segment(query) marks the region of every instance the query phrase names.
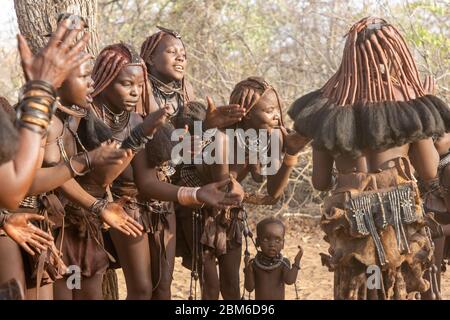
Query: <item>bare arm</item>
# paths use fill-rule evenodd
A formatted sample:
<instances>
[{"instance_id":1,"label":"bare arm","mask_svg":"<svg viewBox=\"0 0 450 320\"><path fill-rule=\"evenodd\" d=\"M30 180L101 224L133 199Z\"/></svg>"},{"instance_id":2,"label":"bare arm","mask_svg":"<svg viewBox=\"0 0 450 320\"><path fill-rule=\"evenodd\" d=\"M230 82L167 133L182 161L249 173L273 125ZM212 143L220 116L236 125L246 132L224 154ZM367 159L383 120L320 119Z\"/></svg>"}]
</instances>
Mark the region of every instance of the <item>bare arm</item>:
<instances>
[{"instance_id":1,"label":"bare arm","mask_svg":"<svg viewBox=\"0 0 450 320\"><path fill-rule=\"evenodd\" d=\"M84 172L88 169L86 160L83 154L71 156L70 163L63 163L60 151L55 142L57 138L62 134L63 125L58 117L54 117L47 136L50 142L46 145L44 140L45 148L40 148L39 167L28 194L33 195L53 190L58 187L62 186L66 182L74 177L75 173L70 166L77 172ZM89 157L93 163L100 167L108 166L109 163L119 163L127 158L121 157L127 153L123 150L119 150L112 146L102 146L95 150L89 152ZM40 168L42 161L46 164L45 168Z\"/></svg>"},{"instance_id":2,"label":"bare arm","mask_svg":"<svg viewBox=\"0 0 450 320\"><path fill-rule=\"evenodd\" d=\"M133 167L134 179L139 191L140 195L147 198L165 201L178 201L178 191L180 187L169 183L157 180L156 169L148 165L145 152L140 152L134 159L132 163ZM212 207L215 207L221 209L231 206L237 205L241 200L240 195L233 192L225 193L220 190L230 183L229 179L219 182L211 183L201 187L196 194L197 198L200 202Z\"/></svg>"},{"instance_id":3,"label":"bare arm","mask_svg":"<svg viewBox=\"0 0 450 320\"><path fill-rule=\"evenodd\" d=\"M126 149L126 158L122 159L122 163L99 166L95 168L92 177L97 184L105 186L111 184L127 167L131 162L134 156L135 156L130 149ZM156 131L165 121L168 107L160 109L147 115L143 120L139 114L131 113L130 121L133 127L133 131L137 130L138 126L142 128L143 133L148 137L153 135ZM128 137L127 137L122 144L122 148L119 150L124 150L124 144L126 144Z\"/></svg>"},{"instance_id":4,"label":"bare arm","mask_svg":"<svg viewBox=\"0 0 450 320\"><path fill-rule=\"evenodd\" d=\"M31 186L28 192L28 195L35 195L53 190L61 186L66 182L74 177L74 172L70 168L69 164L65 163L61 163L53 167L39 168L36 173L35 177ZM86 170L86 165L79 155L72 160L72 164L77 172L82 172Z\"/></svg>"},{"instance_id":5,"label":"bare arm","mask_svg":"<svg viewBox=\"0 0 450 320\"><path fill-rule=\"evenodd\" d=\"M155 199L163 201L178 201L177 195L179 187L175 185L165 182L159 181L156 173L156 169L149 166L147 162L145 151L137 154L134 159L132 163L133 167L134 179L140 195L146 198L151 199Z\"/></svg>"},{"instance_id":6,"label":"bare arm","mask_svg":"<svg viewBox=\"0 0 450 320\"><path fill-rule=\"evenodd\" d=\"M139 190L141 196L151 199L155 199L163 201L173 201L177 202L178 200L177 194L180 187L166 182L159 181L156 174L156 169L149 166L146 157L146 151L137 154L132 163L135 182ZM221 171L216 170L213 177L213 181L220 181L228 177L228 165L221 165L222 169ZM217 168L218 165L211 165ZM224 138L225 134L221 137Z\"/></svg>"},{"instance_id":7,"label":"bare arm","mask_svg":"<svg viewBox=\"0 0 450 320\"><path fill-rule=\"evenodd\" d=\"M439 155L443 155L447 153L449 151L450 147L450 134L448 133L446 133L435 142L435 146L439 154Z\"/></svg>"},{"instance_id":8,"label":"bare arm","mask_svg":"<svg viewBox=\"0 0 450 320\"><path fill-rule=\"evenodd\" d=\"M312 183L314 188L321 191L325 191L329 189L332 181L332 172L334 161L333 157L327 153L322 151L317 150L313 148L313 166Z\"/></svg>"},{"instance_id":9,"label":"bare arm","mask_svg":"<svg viewBox=\"0 0 450 320\"><path fill-rule=\"evenodd\" d=\"M89 208L97 199L84 190L78 182L74 179L71 179L65 183L59 188L64 194L67 199L74 203L78 204L84 209L88 210Z\"/></svg>"},{"instance_id":10,"label":"bare arm","mask_svg":"<svg viewBox=\"0 0 450 320\"><path fill-rule=\"evenodd\" d=\"M230 149L229 146L229 141L227 136L224 131L218 130L215 136L216 140L215 141L215 159L217 160L214 164L208 165L208 168L212 181L221 181L228 178L230 173L229 167L229 163L228 154Z\"/></svg>"},{"instance_id":11,"label":"bare arm","mask_svg":"<svg viewBox=\"0 0 450 320\"><path fill-rule=\"evenodd\" d=\"M300 262L303 255L303 250L301 246L298 246L299 250L294 260L294 264L292 265L290 269L286 266L283 267L283 279L285 283L286 284L291 285L295 283L298 275L298 272L300 268Z\"/></svg>"},{"instance_id":12,"label":"bare arm","mask_svg":"<svg viewBox=\"0 0 450 320\"><path fill-rule=\"evenodd\" d=\"M133 219L127 215L123 208L125 200L121 199L116 203L109 203L100 211L99 216L103 222L127 235L130 235L134 237L140 236L143 228ZM97 199L84 190L75 179L71 179L60 188L69 200L79 205L84 209L89 211L91 206L97 201Z\"/></svg>"},{"instance_id":13,"label":"bare arm","mask_svg":"<svg viewBox=\"0 0 450 320\"><path fill-rule=\"evenodd\" d=\"M277 199L281 196L289 181L289 178L292 171L297 162L298 154L308 143L309 139L302 136L295 131L289 133L287 129L280 126L282 135L280 138L280 154L282 149L286 151L283 161L280 166L280 158L274 159L273 165L279 168L276 174L268 176L267 187L268 194L275 199Z\"/></svg>"},{"instance_id":14,"label":"bare arm","mask_svg":"<svg viewBox=\"0 0 450 320\"><path fill-rule=\"evenodd\" d=\"M414 168L419 176L422 180L427 181L436 177L437 175L437 169L439 162L439 155L435 147L431 138L423 139L415 142L410 145L409 154L411 162Z\"/></svg>"},{"instance_id":15,"label":"bare arm","mask_svg":"<svg viewBox=\"0 0 450 320\"><path fill-rule=\"evenodd\" d=\"M134 156L129 149L126 156L121 159L121 163L117 164L104 165L95 167L93 171L90 174L92 179L99 185L105 187L113 182L127 167L131 162Z\"/></svg>"},{"instance_id":16,"label":"bare arm","mask_svg":"<svg viewBox=\"0 0 450 320\"><path fill-rule=\"evenodd\" d=\"M229 178L231 179L231 183L221 188L222 191L227 192L235 193L239 195L240 203L244 198L244 190L240 184L232 174L230 174L230 169L228 156L231 149L229 145L229 140L227 135L222 131L218 131L215 137L215 159L217 160L214 164L208 165L203 165L202 168L208 168L209 176L213 182L217 182L222 181Z\"/></svg>"},{"instance_id":17,"label":"bare arm","mask_svg":"<svg viewBox=\"0 0 450 320\"><path fill-rule=\"evenodd\" d=\"M5 163L0 166L0 174L1 180L9 183L4 183L0 184L0 206L10 210L17 208L20 202L26 195L33 181L34 175L38 164L41 139L41 135L24 128L20 128L19 131L18 149L14 159Z\"/></svg>"},{"instance_id":18,"label":"bare arm","mask_svg":"<svg viewBox=\"0 0 450 320\"><path fill-rule=\"evenodd\" d=\"M279 169L275 175L269 175L267 179L267 191L269 195L275 199L278 199L283 193L289 181L289 177L293 169L293 166L289 166L282 162L281 167L279 159L275 159L272 163L272 165L280 166Z\"/></svg>"},{"instance_id":19,"label":"bare arm","mask_svg":"<svg viewBox=\"0 0 450 320\"><path fill-rule=\"evenodd\" d=\"M297 267L293 266L289 269L288 267L284 266L283 267L283 280L285 284L290 285L294 284L296 281L298 274L299 269Z\"/></svg>"}]
</instances>

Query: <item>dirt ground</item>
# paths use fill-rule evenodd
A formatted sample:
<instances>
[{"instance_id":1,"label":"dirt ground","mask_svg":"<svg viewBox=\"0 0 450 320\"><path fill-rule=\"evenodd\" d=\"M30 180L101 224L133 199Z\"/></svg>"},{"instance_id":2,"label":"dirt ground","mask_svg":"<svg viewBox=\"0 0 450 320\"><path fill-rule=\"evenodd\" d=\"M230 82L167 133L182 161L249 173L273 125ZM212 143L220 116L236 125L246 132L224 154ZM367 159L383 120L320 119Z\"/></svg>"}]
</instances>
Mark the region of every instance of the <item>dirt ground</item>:
<instances>
[{"instance_id":1,"label":"dirt ground","mask_svg":"<svg viewBox=\"0 0 450 320\"><path fill-rule=\"evenodd\" d=\"M326 253L328 248L327 243L322 239L323 235L317 224L317 219L290 219L285 220L287 231L283 253L292 262L297 252L298 243L303 247L304 253L301 264L302 269L300 270L296 285L299 300L329 300L333 299L333 274L321 265L319 253L321 252ZM181 266L181 259L177 257L174 274L174 279L172 285L172 299L179 300L187 299L189 295L190 275L190 271ZM442 274L442 299L450 299L450 270ZM126 287L122 271L118 269L120 299L125 299L126 295ZM296 299L296 294L294 285L286 286L286 298L291 300ZM255 252L254 248L250 247L250 251L254 257ZM241 270L241 284L243 280L243 275ZM248 292L245 297L248 299ZM251 299L255 299L252 294Z\"/></svg>"}]
</instances>

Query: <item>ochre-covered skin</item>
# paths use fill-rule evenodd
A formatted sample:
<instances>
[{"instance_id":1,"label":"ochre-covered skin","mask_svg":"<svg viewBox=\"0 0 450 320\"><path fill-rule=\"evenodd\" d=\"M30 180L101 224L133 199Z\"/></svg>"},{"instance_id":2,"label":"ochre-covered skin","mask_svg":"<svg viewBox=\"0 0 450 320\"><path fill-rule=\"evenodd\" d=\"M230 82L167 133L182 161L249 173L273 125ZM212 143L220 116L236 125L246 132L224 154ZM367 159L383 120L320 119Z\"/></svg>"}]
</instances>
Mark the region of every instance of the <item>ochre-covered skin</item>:
<instances>
[{"instance_id":1,"label":"ochre-covered skin","mask_svg":"<svg viewBox=\"0 0 450 320\"><path fill-rule=\"evenodd\" d=\"M425 281L423 273L425 269L434 268L430 259L434 249L427 235L425 221L431 220L421 210L420 196L412 174L403 175L398 169L398 159L405 159L403 167L407 168L411 162L417 176L425 182L436 178L439 157L431 137L441 136L450 129L450 109L443 101L433 95L426 80L423 85L420 81L416 66L402 37L394 27L382 19L366 17L354 25L349 31L340 68L321 89L306 94L295 101L288 113L294 121L294 128L300 135L313 139L313 172L312 181L315 188L321 190L332 190L332 195L325 203L322 224L327 240L330 244L329 255L323 255L323 261L335 274L335 297L339 299L351 299L406 298L406 293L423 292L429 288L429 281ZM350 222L353 214L351 203L358 204L366 214L379 215L373 205L374 198L367 197L368 193L384 195L389 191L393 198L386 203L385 214L391 216L398 206L394 201L404 190L396 184L410 183L416 208L415 213L424 216L410 223L397 221L395 229L390 225L374 227L371 234L362 236L354 231ZM366 291L366 268L373 264L383 269L384 291ZM378 255L382 246L388 262L383 264ZM405 234L402 238L396 235L402 224ZM402 250L401 243L408 243L409 252ZM375 250L375 239L379 250Z\"/></svg>"}]
</instances>

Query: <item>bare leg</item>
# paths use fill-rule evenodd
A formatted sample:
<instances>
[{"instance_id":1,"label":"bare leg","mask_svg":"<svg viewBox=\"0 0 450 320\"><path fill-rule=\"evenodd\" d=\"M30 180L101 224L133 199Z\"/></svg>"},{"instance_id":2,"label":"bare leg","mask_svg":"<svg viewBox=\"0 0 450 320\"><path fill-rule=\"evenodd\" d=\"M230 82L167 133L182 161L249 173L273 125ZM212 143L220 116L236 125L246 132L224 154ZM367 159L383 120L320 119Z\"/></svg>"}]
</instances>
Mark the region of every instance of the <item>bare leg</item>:
<instances>
[{"instance_id":1,"label":"bare leg","mask_svg":"<svg viewBox=\"0 0 450 320\"><path fill-rule=\"evenodd\" d=\"M126 282L127 290L127 300L150 300L152 297L152 288L151 260L148 234L144 233L142 237L135 238L123 234L119 231L110 229L110 234L122 266Z\"/></svg>"},{"instance_id":2,"label":"bare leg","mask_svg":"<svg viewBox=\"0 0 450 320\"><path fill-rule=\"evenodd\" d=\"M62 278L64 279L60 279L56 280L53 286L53 290L54 300L73 300L73 295L72 290L68 288L67 282L67 278Z\"/></svg>"},{"instance_id":3,"label":"bare leg","mask_svg":"<svg viewBox=\"0 0 450 320\"><path fill-rule=\"evenodd\" d=\"M162 263L161 278L157 287L153 293L152 300L171 300L171 286L175 260L176 238L176 223L175 214L170 214L167 216L169 224L169 230L164 230L167 241L166 253L166 257ZM164 257L158 257L160 259Z\"/></svg>"},{"instance_id":4,"label":"bare leg","mask_svg":"<svg viewBox=\"0 0 450 320\"><path fill-rule=\"evenodd\" d=\"M434 240L435 246L434 259L435 257L435 264L437 268L437 272L436 275L439 289L440 291L441 283L441 266L443 258L445 243L445 236Z\"/></svg>"},{"instance_id":5,"label":"bare leg","mask_svg":"<svg viewBox=\"0 0 450 320\"><path fill-rule=\"evenodd\" d=\"M39 288L39 300L53 300L53 284L49 284L43 286ZM36 292L37 288L26 289L26 299L29 300L34 300L36 297Z\"/></svg>"},{"instance_id":6,"label":"bare leg","mask_svg":"<svg viewBox=\"0 0 450 320\"><path fill-rule=\"evenodd\" d=\"M441 178L441 184L444 190L440 189L443 196L446 205L447 211L448 212L450 212L450 166L446 166L443 170Z\"/></svg>"},{"instance_id":7,"label":"bare leg","mask_svg":"<svg viewBox=\"0 0 450 320\"><path fill-rule=\"evenodd\" d=\"M445 242L445 237L441 237L439 238L433 239L434 245L435 246L434 253L434 264L436 265L437 269L437 273L436 275L439 288L440 286L440 278L441 270L440 270L443 257L443 254ZM421 294L421 299L424 300L431 300L432 298L431 294L431 290L427 290L427 291ZM427 269L424 273L424 278L428 280L430 279L430 273Z\"/></svg>"},{"instance_id":8,"label":"bare leg","mask_svg":"<svg viewBox=\"0 0 450 320\"><path fill-rule=\"evenodd\" d=\"M443 231L445 237L449 237L450 235L450 224L445 224L447 225L442 225Z\"/></svg>"},{"instance_id":9,"label":"bare leg","mask_svg":"<svg viewBox=\"0 0 450 320\"><path fill-rule=\"evenodd\" d=\"M8 281L13 278L18 280L22 288L26 288L24 267L23 262L22 254L19 246L13 240L8 237L4 236L0 236L0 284Z\"/></svg>"},{"instance_id":10,"label":"bare leg","mask_svg":"<svg viewBox=\"0 0 450 320\"><path fill-rule=\"evenodd\" d=\"M239 275L241 259L242 251L242 247L240 246L229 251L228 249L226 254L222 255L218 258L219 262L219 267L220 289L222 296L224 300L239 300L240 296Z\"/></svg>"},{"instance_id":11,"label":"bare leg","mask_svg":"<svg viewBox=\"0 0 450 320\"><path fill-rule=\"evenodd\" d=\"M216 258L214 254L211 250L207 249L203 251L202 269L203 281L201 281L202 285L202 300L218 300L219 298L220 289L218 273L217 274Z\"/></svg>"},{"instance_id":12,"label":"bare leg","mask_svg":"<svg viewBox=\"0 0 450 320\"><path fill-rule=\"evenodd\" d=\"M69 289L67 285L67 278L57 280L54 284L54 299L57 300L103 300L102 285L103 275L95 275L89 278L83 277L81 279L81 289Z\"/></svg>"},{"instance_id":13,"label":"bare leg","mask_svg":"<svg viewBox=\"0 0 450 320\"><path fill-rule=\"evenodd\" d=\"M103 278L103 274L98 274L87 278L82 276L81 283L81 289L73 289L73 300L103 300L102 283Z\"/></svg>"}]
</instances>

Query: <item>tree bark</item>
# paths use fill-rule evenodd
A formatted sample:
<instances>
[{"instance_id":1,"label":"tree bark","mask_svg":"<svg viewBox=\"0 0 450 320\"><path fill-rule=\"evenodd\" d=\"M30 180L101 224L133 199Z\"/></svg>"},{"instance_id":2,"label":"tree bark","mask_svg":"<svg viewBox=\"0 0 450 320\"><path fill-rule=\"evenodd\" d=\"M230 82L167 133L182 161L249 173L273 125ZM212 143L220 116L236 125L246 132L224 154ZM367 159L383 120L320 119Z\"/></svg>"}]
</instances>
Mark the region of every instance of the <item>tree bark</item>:
<instances>
[{"instance_id":1,"label":"tree bark","mask_svg":"<svg viewBox=\"0 0 450 320\"><path fill-rule=\"evenodd\" d=\"M57 18L60 13L71 13L79 15L85 18L88 23L91 36L87 47L87 51L95 56L98 52L97 15L97 0L14 0L15 8L19 29L21 33L27 40L31 50L35 53L47 43L48 39L45 35L50 33L56 29Z\"/></svg>"}]
</instances>

